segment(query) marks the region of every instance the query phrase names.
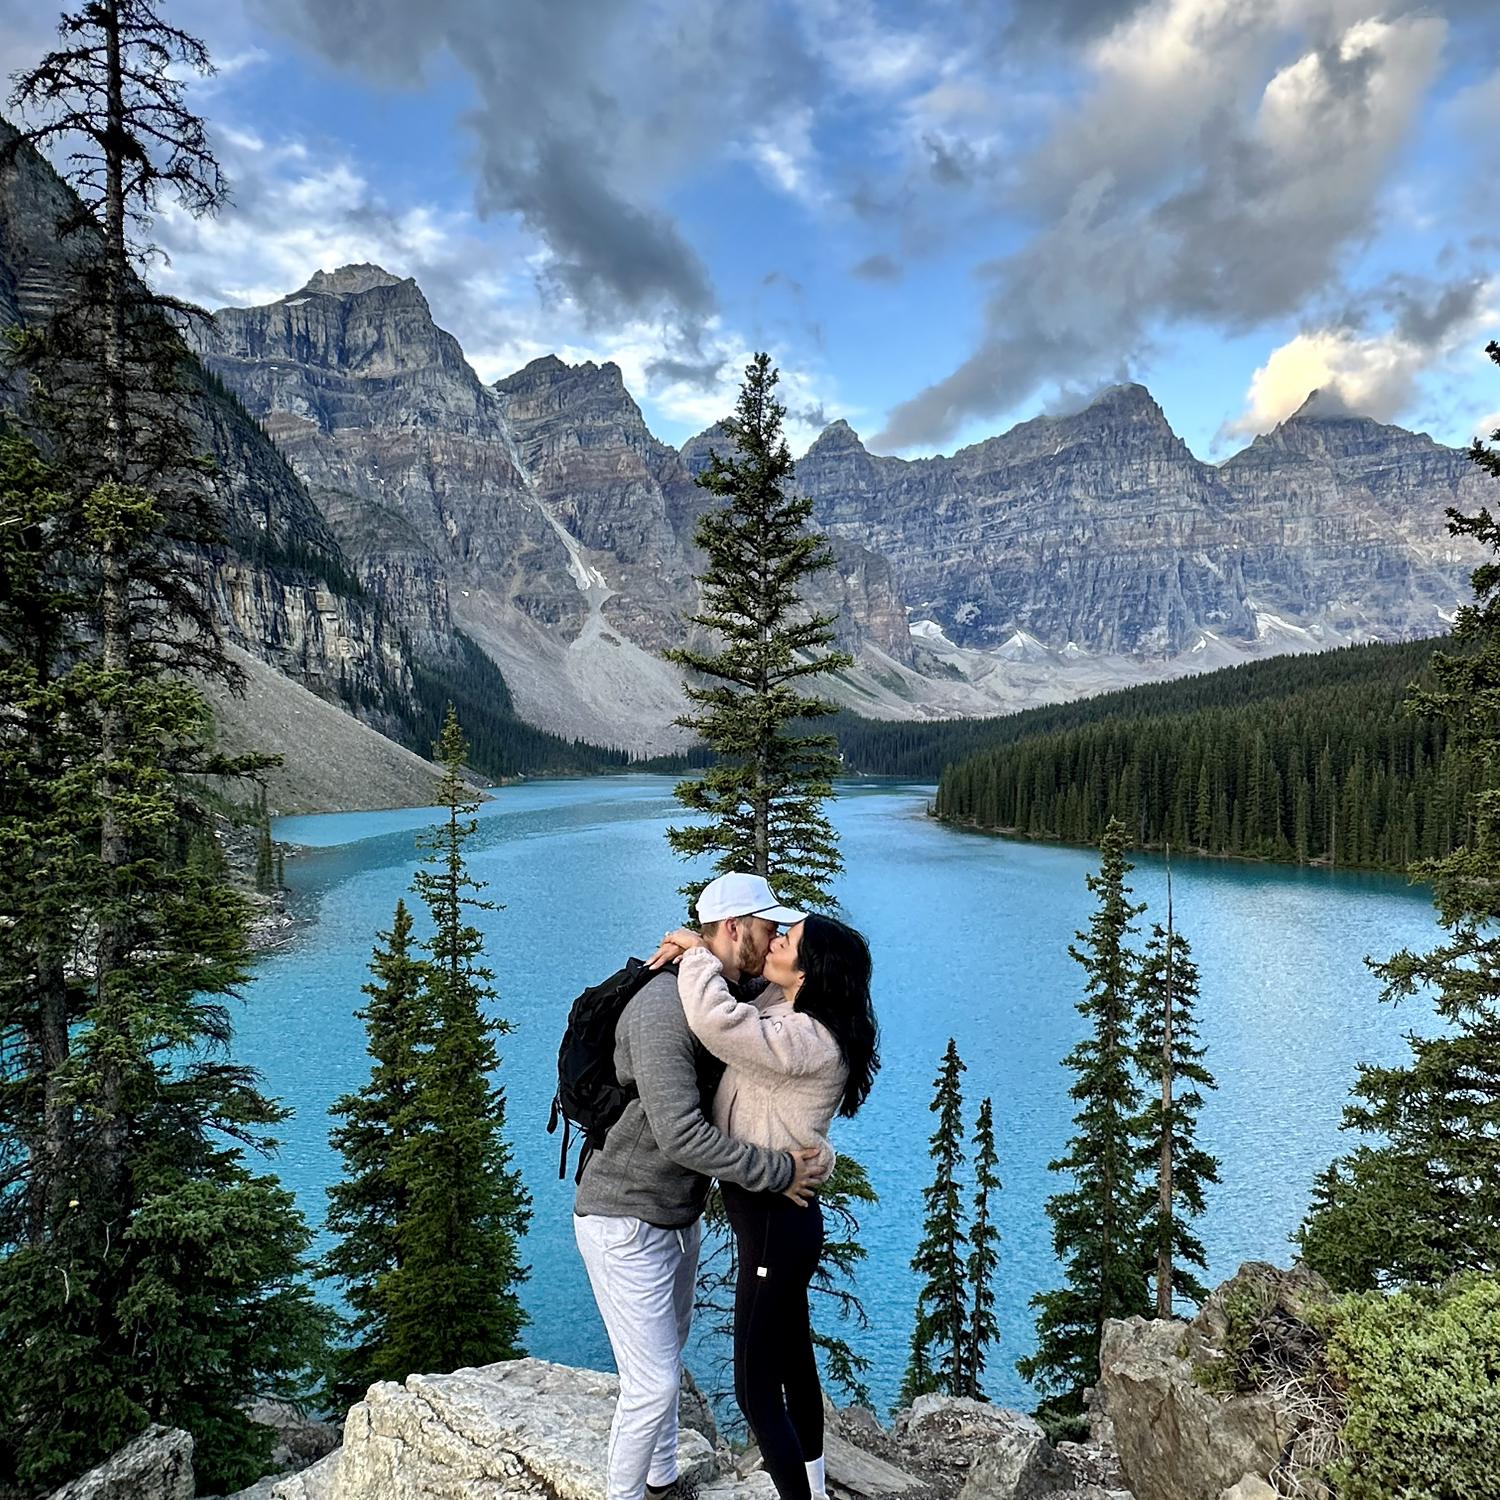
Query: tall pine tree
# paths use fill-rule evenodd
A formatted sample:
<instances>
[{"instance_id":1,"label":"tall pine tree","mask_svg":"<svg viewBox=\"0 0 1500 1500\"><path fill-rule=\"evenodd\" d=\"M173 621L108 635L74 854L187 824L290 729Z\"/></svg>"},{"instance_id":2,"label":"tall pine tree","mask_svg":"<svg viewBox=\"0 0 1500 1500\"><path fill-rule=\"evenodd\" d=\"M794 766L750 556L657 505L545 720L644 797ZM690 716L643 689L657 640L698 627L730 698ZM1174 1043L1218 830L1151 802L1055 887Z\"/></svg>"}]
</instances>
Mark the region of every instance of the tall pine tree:
<instances>
[{"instance_id":1,"label":"tall pine tree","mask_svg":"<svg viewBox=\"0 0 1500 1500\"><path fill-rule=\"evenodd\" d=\"M213 540L215 517L180 377L190 366L172 318L177 309L140 279L140 246L130 238L164 193L197 212L214 208L223 189L200 122L183 104L183 74L209 68L201 43L163 22L146 0L97 0L62 18L63 47L18 79L14 99L31 125L0 147L0 168L40 145L61 144L82 204L58 230L70 241L73 271L47 328L19 341L32 381L28 412L57 461L46 502L35 489L6 548L50 550L50 562L20 569L37 588L55 591L40 617L6 608L0 668L21 712L0 725L6 763L26 771L3 787L6 881L20 868L49 874L49 886L18 894L0 968L30 976L5 999L5 1045L18 1040L23 1082L4 1107L34 1114L20 1158L0 1183L6 1256L0 1268L0 1472L30 1488L66 1479L156 1419L190 1429L200 1481L229 1489L258 1477L273 1438L241 1409L249 1395L295 1390L319 1355L326 1323L301 1281L309 1236L288 1192L246 1164L284 1114L230 1058L228 1002L248 976L247 906L214 862L188 856L205 823L193 774L246 775L267 762L215 754L207 706L180 669L230 676L188 547ZM38 734L48 762L15 746L17 734Z\"/></svg>"},{"instance_id":2,"label":"tall pine tree","mask_svg":"<svg viewBox=\"0 0 1500 1500\"><path fill-rule=\"evenodd\" d=\"M329 1111L342 1122L330 1134L331 1143L344 1159L343 1177L330 1188L327 1228L340 1239L320 1265L320 1275L338 1280L352 1314L349 1323L350 1343L338 1351L336 1381L341 1395L355 1397L377 1379L402 1379L409 1371L395 1368L385 1356L389 1345L388 1278L398 1267L398 1227L406 1221L407 1198L397 1174L397 1164L417 1122L416 1097L421 1050L429 1032L424 1011L424 963L415 951L412 919L404 900L398 900L389 932L381 933L370 965L371 981L362 987L368 1002L358 1014L365 1025L372 1070L363 1090L340 1097Z\"/></svg>"},{"instance_id":3,"label":"tall pine tree","mask_svg":"<svg viewBox=\"0 0 1500 1500\"><path fill-rule=\"evenodd\" d=\"M438 796L448 815L424 840L427 868L417 872L414 884L433 921L422 969L422 1030L411 1103L397 1118L392 1178L402 1211L393 1228L393 1266L382 1287L385 1340L375 1358L392 1372L443 1371L520 1356L525 1322L517 1288L528 1273L520 1258L520 1241L530 1221L530 1199L512 1162L505 1131L505 1092L490 1081L500 1064L494 1038L512 1029L506 1020L486 1017L485 1006L496 998L492 972L484 963L483 936L467 913L495 909L466 865L465 846L476 830L478 801L462 775L468 747L451 706L434 753L445 769Z\"/></svg>"},{"instance_id":4,"label":"tall pine tree","mask_svg":"<svg viewBox=\"0 0 1500 1500\"><path fill-rule=\"evenodd\" d=\"M1198 1305L1208 1290L1187 1267L1206 1267L1205 1250L1188 1222L1205 1212L1204 1187L1218 1182L1218 1161L1197 1144L1197 1118L1204 1101L1200 1090L1217 1086L1203 1062L1206 1049L1199 1045L1195 1009L1200 979L1187 941L1175 928L1169 867L1167 925L1154 924L1142 960L1136 987L1139 1068L1155 1091L1140 1121L1140 1167L1148 1189L1145 1208L1147 1267L1154 1280L1156 1317L1171 1318L1179 1297Z\"/></svg>"},{"instance_id":5,"label":"tall pine tree","mask_svg":"<svg viewBox=\"0 0 1500 1500\"><path fill-rule=\"evenodd\" d=\"M975 1174L973 1211L969 1233L970 1252L968 1258L969 1308L962 1394L980 1400L987 1400L983 1380L989 1348L999 1340L1000 1331L995 1311L994 1279L999 1265L999 1233L990 1196L1001 1191L991 1098L983 1099L975 1127Z\"/></svg>"},{"instance_id":6,"label":"tall pine tree","mask_svg":"<svg viewBox=\"0 0 1500 1500\"><path fill-rule=\"evenodd\" d=\"M1067 1285L1032 1297L1037 1312L1037 1352L1018 1361L1018 1371L1046 1394L1038 1414L1058 1422L1081 1417L1083 1389L1097 1382L1100 1339L1107 1319L1146 1314L1150 1310L1141 1252L1144 1230L1134 1131L1142 1099L1133 1072L1135 1041L1134 1009L1138 960L1129 943L1134 919L1145 907L1130 901L1127 831L1118 819L1110 819L1100 843L1100 871L1086 880L1098 903L1088 929L1068 951L1086 972L1086 995L1077 1007L1091 1028L1064 1061L1077 1075L1069 1093L1079 1106L1068 1151L1049 1168L1069 1176L1070 1186L1047 1201L1055 1251L1066 1270Z\"/></svg>"},{"instance_id":7,"label":"tall pine tree","mask_svg":"<svg viewBox=\"0 0 1500 1500\"><path fill-rule=\"evenodd\" d=\"M847 653L832 650L834 617L810 611L802 595L806 580L833 565L825 538L808 531L812 500L786 491L794 466L781 429L786 408L774 398L778 375L763 352L748 365L734 416L723 424L735 451L731 459L716 452L697 482L726 503L702 515L695 540L706 556L702 613L692 619L717 639L717 649L677 648L664 655L693 675L684 690L698 709L677 721L700 736L717 758L703 774L676 786L677 801L707 821L669 831L670 846L682 857L714 856L714 874L737 870L759 873L771 880L781 900L803 908L825 909L834 904L827 885L842 869L835 833L822 809L840 765L832 735L793 733L795 723L834 713L834 705L803 690L805 683L853 664ZM685 887L690 904L706 880Z\"/></svg>"},{"instance_id":8,"label":"tall pine tree","mask_svg":"<svg viewBox=\"0 0 1500 1500\"><path fill-rule=\"evenodd\" d=\"M938 1118L928 1152L935 1166L933 1182L923 1191L925 1213L923 1234L910 1265L921 1278L908 1364L900 1394L900 1405L908 1406L920 1395L935 1391L955 1396L969 1393L969 1288L965 1250L969 1242L964 1223L960 1169L965 1161L962 1080L965 1066L951 1037L935 1081L931 1110Z\"/></svg>"},{"instance_id":9,"label":"tall pine tree","mask_svg":"<svg viewBox=\"0 0 1500 1500\"><path fill-rule=\"evenodd\" d=\"M1361 1065L1343 1127L1369 1138L1320 1176L1309 1216L1299 1235L1304 1259L1342 1290L1437 1282L1465 1269L1492 1272L1500 1265L1500 894L1500 708L1500 559L1491 559L1470 575L1476 600L1459 608L1452 632L1464 655L1438 654L1432 663L1436 686L1411 694L1409 709L1444 721L1475 776L1469 836L1446 856L1417 863L1411 874L1430 883L1444 940L1423 954L1404 949L1382 962L1367 961L1384 983L1382 999L1394 1003L1422 991L1430 992L1445 1034L1407 1037L1412 1059L1404 1065ZM1450 508L1448 530L1500 553L1500 525L1486 507L1470 517ZM1476 439L1470 455L1480 467L1500 479L1500 450ZM1500 365L1500 344L1491 343L1486 352Z\"/></svg>"}]
</instances>

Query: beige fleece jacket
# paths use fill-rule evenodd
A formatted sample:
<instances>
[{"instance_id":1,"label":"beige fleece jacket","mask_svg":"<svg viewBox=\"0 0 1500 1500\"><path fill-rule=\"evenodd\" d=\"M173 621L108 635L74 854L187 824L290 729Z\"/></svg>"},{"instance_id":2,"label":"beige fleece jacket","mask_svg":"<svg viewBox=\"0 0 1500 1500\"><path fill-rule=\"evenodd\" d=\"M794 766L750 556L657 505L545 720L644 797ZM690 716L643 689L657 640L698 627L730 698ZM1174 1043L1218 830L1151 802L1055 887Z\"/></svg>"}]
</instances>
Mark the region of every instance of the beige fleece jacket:
<instances>
[{"instance_id":1,"label":"beige fleece jacket","mask_svg":"<svg viewBox=\"0 0 1500 1500\"><path fill-rule=\"evenodd\" d=\"M766 1148L788 1150L816 1144L827 1148L829 1168L834 1160L828 1132L846 1087L847 1071L837 1042L821 1023L797 1011L776 985L768 985L754 1003L738 1002L730 992L718 958L707 948L694 948L684 955L679 965L678 988L690 1029L707 1050L727 1064L715 1096L713 1122L719 1130L738 1139Z\"/></svg>"}]
</instances>

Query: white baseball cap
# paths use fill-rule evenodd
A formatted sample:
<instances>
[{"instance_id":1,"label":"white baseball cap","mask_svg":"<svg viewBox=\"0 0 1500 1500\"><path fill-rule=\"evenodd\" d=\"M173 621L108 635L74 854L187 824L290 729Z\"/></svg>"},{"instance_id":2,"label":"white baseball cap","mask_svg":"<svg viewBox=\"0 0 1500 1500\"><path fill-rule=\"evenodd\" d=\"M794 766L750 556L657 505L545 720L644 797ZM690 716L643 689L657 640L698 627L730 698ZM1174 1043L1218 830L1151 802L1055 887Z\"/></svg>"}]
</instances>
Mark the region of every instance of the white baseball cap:
<instances>
[{"instance_id":1,"label":"white baseball cap","mask_svg":"<svg viewBox=\"0 0 1500 1500\"><path fill-rule=\"evenodd\" d=\"M704 887L697 900L696 909L699 920L704 923L721 921L733 917L756 916L780 925L791 926L804 920L804 913L780 905L765 878L759 875L734 872L719 876Z\"/></svg>"}]
</instances>

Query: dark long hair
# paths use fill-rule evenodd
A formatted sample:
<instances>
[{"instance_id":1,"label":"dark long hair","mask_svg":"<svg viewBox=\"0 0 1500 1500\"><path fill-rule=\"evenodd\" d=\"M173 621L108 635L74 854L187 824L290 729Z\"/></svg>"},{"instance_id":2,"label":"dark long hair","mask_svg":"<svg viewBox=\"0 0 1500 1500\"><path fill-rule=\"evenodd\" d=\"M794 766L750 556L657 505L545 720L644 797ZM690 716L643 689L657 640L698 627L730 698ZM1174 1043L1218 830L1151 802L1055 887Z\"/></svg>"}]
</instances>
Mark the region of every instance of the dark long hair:
<instances>
[{"instance_id":1,"label":"dark long hair","mask_svg":"<svg viewBox=\"0 0 1500 1500\"><path fill-rule=\"evenodd\" d=\"M868 1096L880 1066L878 1029L870 994L872 960L867 942L857 930L835 919L811 913L804 920L796 966L804 976L794 1008L820 1022L838 1042L848 1075L839 1113L853 1117Z\"/></svg>"}]
</instances>

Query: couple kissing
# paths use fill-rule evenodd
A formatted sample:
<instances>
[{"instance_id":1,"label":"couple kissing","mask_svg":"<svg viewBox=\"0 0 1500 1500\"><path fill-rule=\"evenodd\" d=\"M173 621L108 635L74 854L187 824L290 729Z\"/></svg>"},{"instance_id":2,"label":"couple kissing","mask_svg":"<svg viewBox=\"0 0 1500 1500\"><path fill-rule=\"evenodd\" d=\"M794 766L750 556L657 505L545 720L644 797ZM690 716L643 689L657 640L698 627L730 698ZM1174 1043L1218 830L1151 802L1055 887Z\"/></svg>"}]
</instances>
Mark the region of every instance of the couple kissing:
<instances>
[{"instance_id":1,"label":"couple kissing","mask_svg":"<svg viewBox=\"0 0 1500 1500\"><path fill-rule=\"evenodd\" d=\"M735 1238L734 1392L781 1500L825 1500L823 1405L809 1317L808 1290L823 1244L823 1221L818 1195L836 1160L828 1135L835 1115L853 1116L865 1101L879 1065L877 1029L870 996L871 957L863 936L840 921L783 907L762 876L730 872L707 884L696 902L699 929L671 931L646 965L634 963L611 993L625 1002L599 1034L592 1086L613 1098L607 1129L591 1128L573 1205L576 1237L615 1357L621 1389L609 1439L607 1500L660 1500L677 1484L677 1407L682 1358L693 1313L702 1213L715 1179ZM570 1017L568 1049L587 991Z\"/></svg>"}]
</instances>

